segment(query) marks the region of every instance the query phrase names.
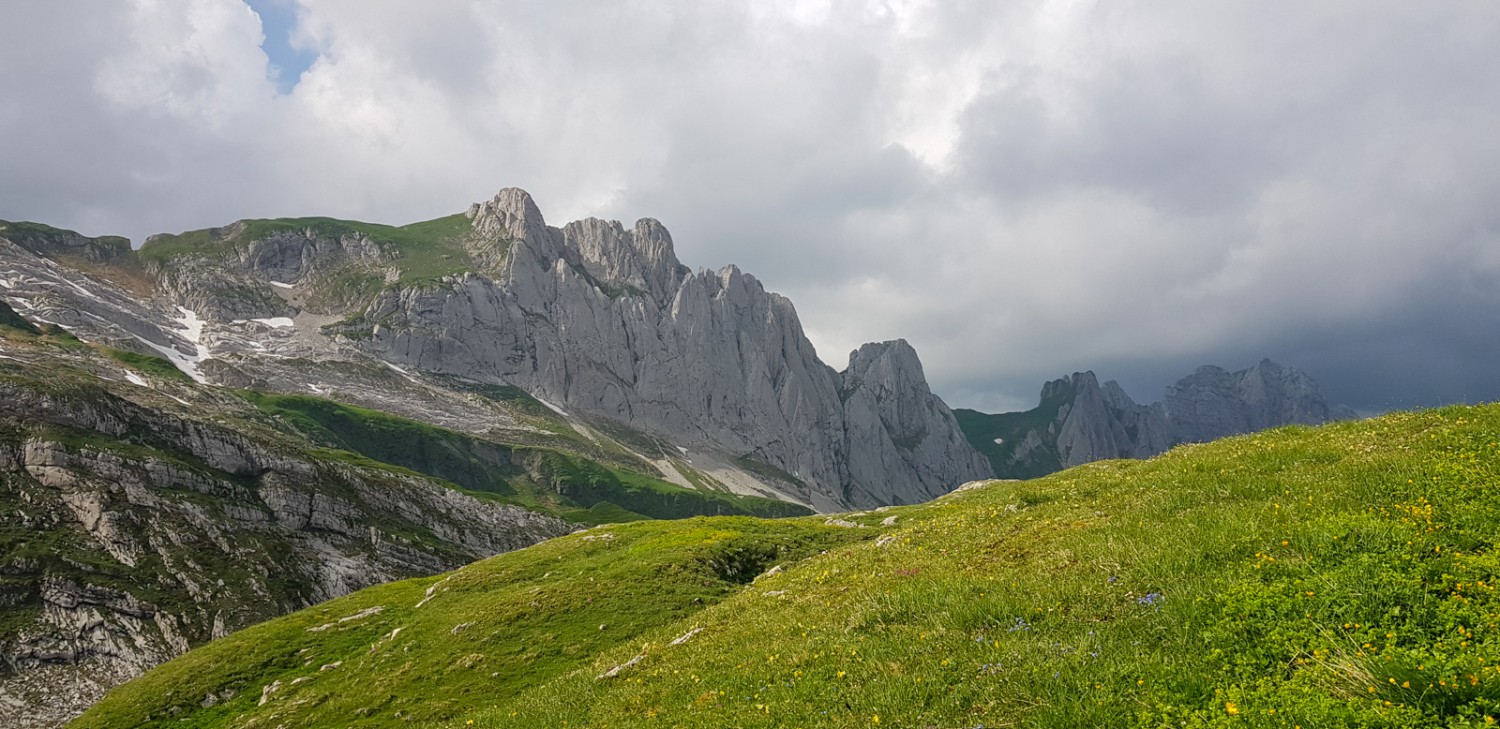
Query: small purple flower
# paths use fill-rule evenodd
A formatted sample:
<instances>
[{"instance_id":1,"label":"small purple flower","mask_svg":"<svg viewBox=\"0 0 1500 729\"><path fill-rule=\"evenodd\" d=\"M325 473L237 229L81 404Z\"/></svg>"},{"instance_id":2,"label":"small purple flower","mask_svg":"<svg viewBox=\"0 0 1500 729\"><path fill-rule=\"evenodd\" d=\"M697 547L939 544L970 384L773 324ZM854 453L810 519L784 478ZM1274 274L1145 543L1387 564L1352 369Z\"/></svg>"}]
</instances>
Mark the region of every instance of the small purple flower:
<instances>
[{"instance_id":1,"label":"small purple flower","mask_svg":"<svg viewBox=\"0 0 1500 729\"><path fill-rule=\"evenodd\" d=\"M1031 629L1031 625L1023 618L1017 617L1013 625L1009 628L1007 632L1029 631Z\"/></svg>"},{"instance_id":2,"label":"small purple flower","mask_svg":"<svg viewBox=\"0 0 1500 729\"><path fill-rule=\"evenodd\" d=\"M1159 608L1162 602L1164 602L1164 596L1159 592L1153 592L1138 598L1137 599L1138 604Z\"/></svg>"}]
</instances>

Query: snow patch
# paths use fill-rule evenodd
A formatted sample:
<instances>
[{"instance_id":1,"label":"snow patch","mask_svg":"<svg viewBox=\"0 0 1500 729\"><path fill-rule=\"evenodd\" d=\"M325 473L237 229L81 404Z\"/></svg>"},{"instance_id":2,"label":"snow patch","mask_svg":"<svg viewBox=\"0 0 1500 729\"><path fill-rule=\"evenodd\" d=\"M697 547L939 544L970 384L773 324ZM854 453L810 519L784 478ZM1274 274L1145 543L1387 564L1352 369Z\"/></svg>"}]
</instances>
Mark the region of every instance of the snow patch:
<instances>
[{"instance_id":1,"label":"snow patch","mask_svg":"<svg viewBox=\"0 0 1500 729\"><path fill-rule=\"evenodd\" d=\"M290 289L295 288L295 285L277 281L269 281L268 283L272 286L285 289Z\"/></svg>"},{"instance_id":2,"label":"snow patch","mask_svg":"<svg viewBox=\"0 0 1500 729\"><path fill-rule=\"evenodd\" d=\"M260 318L250 320L273 328L282 328L295 326L293 320L287 317L274 317L272 318Z\"/></svg>"},{"instance_id":3,"label":"snow patch","mask_svg":"<svg viewBox=\"0 0 1500 729\"><path fill-rule=\"evenodd\" d=\"M0 287L3 287L7 289L13 289L13 283L7 279L0 278Z\"/></svg>"},{"instance_id":4,"label":"snow patch","mask_svg":"<svg viewBox=\"0 0 1500 729\"><path fill-rule=\"evenodd\" d=\"M533 396L536 400L551 410L564 417L570 417L567 412L555 405L542 398Z\"/></svg>"},{"instance_id":5,"label":"snow patch","mask_svg":"<svg viewBox=\"0 0 1500 729\"><path fill-rule=\"evenodd\" d=\"M63 281L83 295L89 298L99 301L104 301L100 297L69 279L64 278Z\"/></svg>"},{"instance_id":6,"label":"snow patch","mask_svg":"<svg viewBox=\"0 0 1500 729\"><path fill-rule=\"evenodd\" d=\"M408 371L400 367L389 362L382 361L383 364L392 370L400 374L410 381L415 382L419 381Z\"/></svg>"},{"instance_id":7,"label":"snow patch","mask_svg":"<svg viewBox=\"0 0 1500 729\"><path fill-rule=\"evenodd\" d=\"M684 456L688 455L689 451L686 448L679 446L677 448Z\"/></svg>"},{"instance_id":8,"label":"snow patch","mask_svg":"<svg viewBox=\"0 0 1500 729\"><path fill-rule=\"evenodd\" d=\"M194 312L183 307L179 306L180 317L173 319L183 327L175 332L195 345L196 350L194 355L185 355L174 347L159 345L144 338L137 336L141 341L159 352L181 370L187 374L195 381L201 384L207 384L207 380L200 369L200 362L211 358L211 354L207 346L202 341L203 322Z\"/></svg>"},{"instance_id":9,"label":"snow patch","mask_svg":"<svg viewBox=\"0 0 1500 729\"><path fill-rule=\"evenodd\" d=\"M149 387L148 382L135 373L125 369L124 376L127 381L138 386L145 387Z\"/></svg>"}]
</instances>

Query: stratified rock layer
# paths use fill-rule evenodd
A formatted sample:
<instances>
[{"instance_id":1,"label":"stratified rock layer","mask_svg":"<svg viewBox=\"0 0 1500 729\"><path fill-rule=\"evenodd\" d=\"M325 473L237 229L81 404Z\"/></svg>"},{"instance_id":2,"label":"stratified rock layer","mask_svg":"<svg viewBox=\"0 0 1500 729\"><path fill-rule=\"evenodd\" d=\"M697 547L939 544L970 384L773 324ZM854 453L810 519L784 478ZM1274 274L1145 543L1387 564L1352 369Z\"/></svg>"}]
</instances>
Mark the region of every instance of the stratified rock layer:
<instances>
[{"instance_id":1,"label":"stratified rock layer","mask_svg":"<svg viewBox=\"0 0 1500 729\"><path fill-rule=\"evenodd\" d=\"M349 328L368 350L408 368L510 382L556 405L608 418L669 438L676 444L764 462L793 476L789 495L823 510L922 501L989 473L985 461L963 439L950 411L927 387L916 353L902 341L853 353L849 369L839 374L821 362L804 334L792 304L734 266L693 273L677 261L669 234L656 220L641 220L628 230L618 223L589 219L558 228L547 226L529 195L511 188L470 210L473 232L470 248L477 260L497 261L492 269L470 272L438 286L386 289Z\"/></svg>"},{"instance_id":2,"label":"stratified rock layer","mask_svg":"<svg viewBox=\"0 0 1500 729\"><path fill-rule=\"evenodd\" d=\"M424 478L318 456L268 431L249 433L187 414L190 408L158 407L127 399L74 373L45 378L36 370L10 366L0 384L0 570L0 606L10 617L0 639L0 709L14 715L6 727L54 727L80 712L110 688L179 653L240 628L383 581L431 574L566 533L574 527L558 519L467 495ZM193 407L221 419L250 413L229 399L205 394ZM151 389L139 387L139 395L159 399Z\"/></svg>"}]
</instances>

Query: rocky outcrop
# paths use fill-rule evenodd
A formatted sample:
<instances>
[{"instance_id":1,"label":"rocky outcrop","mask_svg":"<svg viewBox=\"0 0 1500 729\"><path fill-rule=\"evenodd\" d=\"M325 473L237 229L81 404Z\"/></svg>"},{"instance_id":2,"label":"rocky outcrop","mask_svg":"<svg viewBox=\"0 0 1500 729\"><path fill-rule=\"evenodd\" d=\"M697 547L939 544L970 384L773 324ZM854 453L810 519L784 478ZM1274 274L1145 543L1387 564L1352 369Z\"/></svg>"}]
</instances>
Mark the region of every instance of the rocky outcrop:
<instances>
[{"instance_id":1,"label":"rocky outcrop","mask_svg":"<svg viewBox=\"0 0 1500 729\"><path fill-rule=\"evenodd\" d=\"M1066 403L1059 411L1059 426L1056 433L1056 449L1063 468L1099 460L1113 458L1143 458L1162 452L1171 445L1168 426L1161 408L1136 404L1114 380L1100 386L1093 372L1083 372L1047 384L1043 391L1043 399L1065 397Z\"/></svg>"},{"instance_id":2,"label":"rocky outcrop","mask_svg":"<svg viewBox=\"0 0 1500 729\"><path fill-rule=\"evenodd\" d=\"M866 503L908 503L928 500L949 492L952 485L972 480L971 475L989 470L982 456L966 443L950 409L929 390L916 352L904 339L865 345L851 354L849 365L839 378L845 418L846 451L849 455L849 483L874 487L868 493L851 495L851 501ZM898 479L890 478L891 474L907 474Z\"/></svg>"},{"instance_id":3,"label":"rocky outcrop","mask_svg":"<svg viewBox=\"0 0 1500 729\"><path fill-rule=\"evenodd\" d=\"M541 514L477 499L421 477L314 455L270 431L235 429L134 403L74 375L44 380L10 371L0 390L0 527L21 536L8 540L0 567L0 602L8 618L0 633L0 708L25 719L5 726L55 726L88 706L110 687L192 647L236 629L384 581L431 574L571 531L571 525ZM216 407L214 420L245 418L251 413Z\"/></svg>"},{"instance_id":4,"label":"rocky outcrop","mask_svg":"<svg viewBox=\"0 0 1500 729\"><path fill-rule=\"evenodd\" d=\"M849 401L849 382L866 380L860 358L879 359L874 353L856 354L849 371L841 375L822 363L806 338L792 304L734 266L693 273L677 261L668 232L654 220L641 220L628 230L618 223L587 219L558 228L548 226L529 195L512 188L471 209L473 256L499 262L492 273L469 272L440 285L386 288L357 320L340 330L351 340L406 368L507 381L560 406L616 420L680 444L755 459L794 476L795 483L778 484L795 498L825 509L923 500L988 473L983 461L964 442L946 407L927 388L914 352L902 343L899 356L873 374L894 379ZM901 418L924 412L919 426Z\"/></svg>"},{"instance_id":5,"label":"rocky outcrop","mask_svg":"<svg viewBox=\"0 0 1500 729\"><path fill-rule=\"evenodd\" d=\"M1357 417L1352 410L1327 404L1314 381L1305 373L1264 360L1255 367L1235 373L1207 365L1167 389L1164 402L1147 405L1136 404L1114 380L1100 386L1093 372L1082 372L1045 384L1038 408L1026 412L992 415L961 410L966 437L987 456L1001 477L1029 478L1101 459L1151 457L1179 443L1198 442L1290 424L1318 424Z\"/></svg>"},{"instance_id":6,"label":"rocky outcrop","mask_svg":"<svg viewBox=\"0 0 1500 729\"><path fill-rule=\"evenodd\" d=\"M116 236L108 236L96 238L87 237L72 231L58 229L37 223L0 221L0 236L11 241L16 245L38 254L56 256L95 263L102 263L129 255L131 251L128 239Z\"/></svg>"},{"instance_id":7,"label":"rocky outcrop","mask_svg":"<svg viewBox=\"0 0 1500 729\"><path fill-rule=\"evenodd\" d=\"M1329 405L1310 376L1298 370L1264 359L1254 367L1232 373L1216 366L1205 366L1167 388L1164 403L1174 442L1202 442L1234 434L1247 433L1287 424L1318 424L1357 417L1350 409Z\"/></svg>"},{"instance_id":8,"label":"rocky outcrop","mask_svg":"<svg viewBox=\"0 0 1500 729\"><path fill-rule=\"evenodd\" d=\"M603 419L648 436L629 446L671 481L774 496L825 510L923 500L990 473L924 380L911 348L870 370L877 350L857 354L848 372L838 373L818 359L790 301L766 290L757 279L733 266L693 272L677 260L671 235L657 220L643 219L630 226L594 218L551 227L527 192L510 188L460 214L400 229L323 219L242 222L221 228L149 239L135 263L150 273L157 297L143 303L43 255L31 256L0 239L0 278L24 315L67 327L87 340L165 357L199 381L324 394L332 383L354 400L431 421L471 398L422 375L463 378L483 385L520 388L575 420ZM415 386L390 388L386 362ZM352 375L344 362L385 373L385 379ZM873 374L890 378L890 387L857 388Z\"/></svg>"}]
</instances>

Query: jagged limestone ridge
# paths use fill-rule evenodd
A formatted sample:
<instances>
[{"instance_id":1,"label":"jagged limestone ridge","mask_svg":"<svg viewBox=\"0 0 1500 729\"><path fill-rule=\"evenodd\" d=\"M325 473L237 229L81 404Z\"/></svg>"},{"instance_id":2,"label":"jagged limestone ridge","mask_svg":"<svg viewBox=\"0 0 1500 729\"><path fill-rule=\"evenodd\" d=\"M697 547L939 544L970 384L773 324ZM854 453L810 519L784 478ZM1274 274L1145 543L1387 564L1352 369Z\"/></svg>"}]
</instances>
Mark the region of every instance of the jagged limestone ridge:
<instances>
[{"instance_id":1,"label":"jagged limestone ridge","mask_svg":"<svg viewBox=\"0 0 1500 729\"><path fill-rule=\"evenodd\" d=\"M590 219L552 228L524 190L508 189L467 211L472 227L464 242L469 256L486 269L458 273L435 285L383 287L366 307L333 331L392 362L426 371L507 381L559 406L613 419L681 443L761 461L793 477L780 485L794 497L820 508L924 500L988 472L984 462L962 439L947 409L927 389L914 353L894 362L906 373L893 378L907 389L880 391L879 398L922 399L933 418L919 426L882 420L863 399L850 408L840 395L845 377L819 361L789 300L766 291L757 279L733 266L694 273L676 259L670 234L656 220L644 219L627 229L618 222ZM918 412L913 407L898 407L890 412Z\"/></svg>"},{"instance_id":2,"label":"jagged limestone ridge","mask_svg":"<svg viewBox=\"0 0 1500 729\"><path fill-rule=\"evenodd\" d=\"M915 354L892 359L887 377L903 386L850 400L849 376L820 362L791 304L734 266L695 273L677 261L670 234L659 222L644 218L628 228L617 222L590 219L552 228L524 190L508 189L458 215L399 228L320 218L243 221L223 228L150 238L136 256L138 266L151 273L168 318L188 310L211 330L226 322L335 316L322 330L334 338L299 356L353 347L407 369L516 385L558 407L648 432L725 464L750 464L738 472L772 492L819 509L925 500L990 471L984 460L967 445L946 407L927 389ZM253 347L234 352L240 363L218 359L199 376L243 383L256 362ZM139 336L199 359L215 357L216 334L183 347L131 329L126 336ZM646 453L651 459L675 459L676 453ZM69 325L95 326L75 315Z\"/></svg>"},{"instance_id":3,"label":"jagged limestone ridge","mask_svg":"<svg viewBox=\"0 0 1500 729\"><path fill-rule=\"evenodd\" d=\"M989 456L998 474L1005 476L1032 477L1105 458L1148 458L1180 443L1199 442L1291 424L1318 424L1357 417L1350 409L1328 405L1313 378L1300 371L1264 359L1254 367L1235 372L1207 365L1167 388L1164 401L1148 405L1136 404L1114 380L1100 386L1093 372L1081 372L1044 384L1038 408L1030 411L992 416L969 411L959 413L969 439Z\"/></svg>"}]
</instances>

